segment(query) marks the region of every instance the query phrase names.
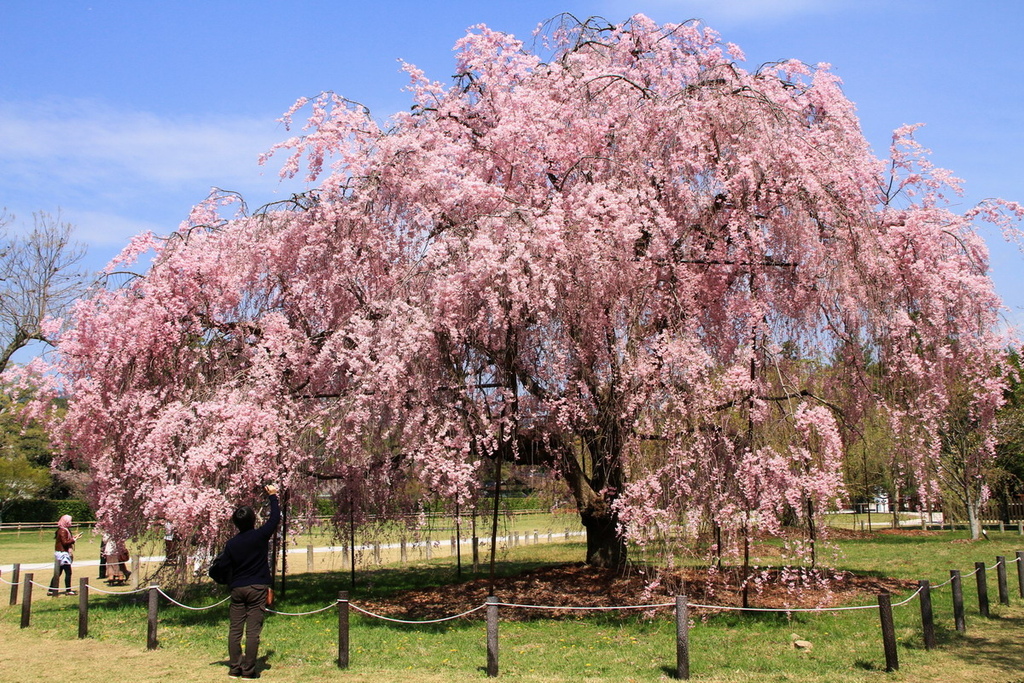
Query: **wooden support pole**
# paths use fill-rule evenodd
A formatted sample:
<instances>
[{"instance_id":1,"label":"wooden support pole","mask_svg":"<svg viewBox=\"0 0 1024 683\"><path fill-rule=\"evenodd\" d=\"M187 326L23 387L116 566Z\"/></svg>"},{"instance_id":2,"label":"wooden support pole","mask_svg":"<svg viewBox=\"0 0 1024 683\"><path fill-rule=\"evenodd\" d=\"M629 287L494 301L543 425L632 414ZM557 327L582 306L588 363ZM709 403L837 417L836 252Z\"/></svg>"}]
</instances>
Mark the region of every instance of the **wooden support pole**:
<instances>
[{"instance_id":1,"label":"wooden support pole","mask_svg":"<svg viewBox=\"0 0 1024 683\"><path fill-rule=\"evenodd\" d=\"M20 628L26 628L30 625L31 613L32 587L33 585L34 573L25 573L23 581L22 602L21 619Z\"/></svg>"},{"instance_id":2,"label":"wooden support pole","mask_svg":"<svg viewBox=\"0 0 1024 683\"><path fill-rule=\"evenodd\" d=\"M980 615L986 617L990 617L988 592L986 572L986 567L984 562L975 562L976 575L976 581Z\"/></svg>"},{"instance_id":3,"label":"wooden support pole","mask_svg":"<svg viewBox=\"0 0 1024 683\"><path fill-rule=\"evenodd\" d=\"M1022 599L1024 599L1024 551L1016 551L1017 566L1019 594Z\"/></svg>"},{"instance_id":4,"label":"wooden support pole","mask_svg":"<svg viewBox=\"0 0 1024 683\"><path fill-rule=\"evenodd\" d=\"M159 588L155 585L150 585L148 592L148 613L147 636L147 650L154 650L158 648L158 642L157 633Z\"/></svg>"},{"instance_id":5,"label":"wooden support pole","mask_svg":"<svg viewBox=\"0 0 1024 683\"><path fill-rule=\"evenodd\" d=\"M457 540L455 536L450 536L450 556L455 556L457 551Z\"/></svg>"},{"instance_id":6,"label":"wooden support pole","mask_svg":"<svg viewBox=\"0 0 1024 683\"><path fill-rule=\"evenodd\" d=\"M472 536L472 564L473 572L476 573L479 569L479 541L480 539L476 536Z\"/></svg>"},{"instance_id":7,"label":"wooden support pole","mask_svg":"<svg viewBox=\"0 0 1024 683\"><path fill-rule=\"evenodd\" d=\"M313 545L307 545L306 560L307 558L307 572L311 574L314 570L314 549Z\"/></svg>"},{"instance_id":8,"label":"wooden support pole","mask_svg":"<svg viewBox=\"0 0 1024 683\"><path fill-rule=\"evenodd\" d=\"M996 560L998 595L1000 604L1008 606L1010 604L1005 556L997 556Z\"/></svg>"},{"instance_id":9,"label":"wooden support pole","mask_svg":"<svg viewBox=\"0 0 1024 683\"><path fill-rule=\"evenodd\" d=\"M78 630L78 639L85 639L88 635L88 609L89 581L88 577L81 577L79 581Z\"/></svg>"},{"instance_id":10,"label":"wooden support pole","mask_svg":"<svg viewBox=\"0 0 1024 683\"><path fill-rule=\"evenodd\" d=\"M927 650L931 650L936 648L936 639L932 604L930 592L930 584L928 580L921 580L919 583L920 591L919 595L924 643Z\"/></svg>"},{"instance_id":11,"label":"wooden support pole","mask_svg":"<svg viewBox=\"0 0 1024 683\"><path fill-rule=\"evenodd\" d=\"M14 571L10 579L10 605L17 605L17 586L21 578L22 580L22 563L18 562L14 564Z\"/></svg>"},{"instance_id":12,"label":"wooden support pole","mask_svg":"<svg viewBox=\"0 0 1024 683\"><path fill-rule=\"evenodd\" d=\"M897 648L891 602L891 597L889 593L882 593L878 595L878 601L882 634L886 665L886 671L890 673L899 669Z\"/></svg>"},{"instance_id":13,"label":"wooden support pole","mask_svg":"<svg viewBox=\"0 0 1024 683\"><path fill-rule=\"evenodd\" d=\"M487 677L497 677L499 669L498 665L499 661L498 626L499 621L498 606L498 598L493 595L487 596L486 619L487 663Z\"/></svg>"},{"instance_id":14,"label":"wooden support pole","mask_svg":"<svg viewBox=\"0 0 1024 683\"><path fill-rule=\"evenodd\" d=\"M400 562L404 565L408 559L407 542L404 536L400 540Z\"/></svg>"},{"instance_id":15,"label":"wooden support pole","mask_svg":"<svg viewBox=\"0 0 1024 683\"><path fill-rule=\"evenodd\" d=\"M350 649L349 599L349 592L343 591L338 593L338 669L348 669L349 665Z\"/></svg>"},{"instance_id":16,"label":"wooden support pole","mask_svg":"<svg viewBox=\"0 0 1024 683\"><path fill-rule=\"evenodd\" d=\"M141 574L140 569L141 561L137 553L132 558L132 590L136 590L138 588Z\"/></svg>"},{"instance_id":17,"label":"wooden support pole","mask_svg":"<svg viewBox=\"0 0 1024 683\"><path fill-rule=\"evenodd\" d=\"M677 660L676 673L676 678L680 680L690 680L689 645L689 624L688 609L685 595L677 595L675 599L676 603L676 656Z\"/></svg>"},{"instance_id":18,"label":"wooden support pole","mask_svg":"<svg viewBox=\"0 0 1024 683\"><path fill-rule=\"evenodd\" d=\"M966 633L966 626L961 574L959 570L950 570L952 598L954 615L955 627L956 631L960 633Z\"/></svg>"}]
</instances>

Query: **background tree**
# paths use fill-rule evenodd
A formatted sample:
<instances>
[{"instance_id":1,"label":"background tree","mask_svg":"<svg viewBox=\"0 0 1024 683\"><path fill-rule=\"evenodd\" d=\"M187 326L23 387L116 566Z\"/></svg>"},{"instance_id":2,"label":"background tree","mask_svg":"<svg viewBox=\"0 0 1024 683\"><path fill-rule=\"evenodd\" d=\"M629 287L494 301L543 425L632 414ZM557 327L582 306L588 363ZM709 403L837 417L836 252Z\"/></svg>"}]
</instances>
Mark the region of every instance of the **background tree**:
<instances>
[{"instance_id":1,"label":"background tree","mask_svg":"<svg viewBox=\"0 0 1024 683\"><path fill-rule=\"evenodd\" d=\"M816 518L842 495L843 423L875 410L907 437L899 456L913 482L933 480L940 421L958 377L988 373L1001 342L993 333L999 303L987 274L987 253L972 221L990 212L951 213L943 199L954 179L929 165L908 127L897 131L888 162L872 157L849 102L828 70L789 61L746 72L740 51L697 23L659 26L640 15L618 26L568 23L550 26L544 59L511 37L478 26L457 44L457 79L447 88L409 66L414 106L381 130L363 107L332 94L300 100L285 118L309 109L304 133L283 143L285 174L297 173L304 162L317 190L252 215L223 215L231 197L214 197L168 240L139 236L122 257L155 250L153 268L118 290L100 290L79 305L60 343L60 366L72 402L59 432L65 458L89 467L100 522L127 535L165 518L209 544L216 532L210 524L272 477L291 490L296 508L310 510L324 480L388 496L406 476L420 479L441 499L468 499L484 459L500 463L530 458L556 467L572 492L588 534L588 562L616 566L626 559L626 545L660 520L684 517L714 530L718 555L743 553L753 532L778 532L783 512L798 515L814 540ZM997 377L977 384L977 406L988 406L1003 390ZM807 363L835 363L832 373L807 372Z\"/></svg>"},{"instance_id":2,"label":"background tree","mask_svg":"<svg viewBox=\"0 0 1024 683\"><path fill-rule=\"evenodd\" d=\"M59 213L55 216L42 211L33 214L33 229L23 234L11 234L8 228L15 218L2 210L0 214L0 345L0 371L7 368L14 353L33 341L49 343L53 340L43 331L43 320L61 317L70 303L84 293L86 288L86 273L81 268L81 262L85 254L85 247L73 241L73 225L61 220Z\"/></svg>"}]
</instances>

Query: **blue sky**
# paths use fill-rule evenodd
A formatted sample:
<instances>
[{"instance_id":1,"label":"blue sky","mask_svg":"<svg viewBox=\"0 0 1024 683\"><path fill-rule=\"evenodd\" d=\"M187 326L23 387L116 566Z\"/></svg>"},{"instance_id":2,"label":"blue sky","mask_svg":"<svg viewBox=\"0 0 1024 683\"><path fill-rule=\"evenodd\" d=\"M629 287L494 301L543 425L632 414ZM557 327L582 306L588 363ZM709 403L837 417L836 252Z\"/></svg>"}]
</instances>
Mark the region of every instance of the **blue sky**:
<instances>
[{"instance_id":1,"label":"blue sky","mask_svg":"<svg viewBox=\"0 0 1024 683\"><path fill-rule=\"evenodd\" d=\"M767 61L794 58L810 63L830 62L859 111L864 131L876 151L885 152L892 129L906 123L926 123L917 138L934 152L932 160L965 180L964 210L983 198L996 196L1024 202L1024 129L1021 125L1024 96L1024 2L1013 0L531 0L379 0L370 3L345 0L46 0L0 0L0 204L28 224L33 210L60 211L90 248L90 267L100 268L132 235L146 229L169 233L214 186L243 192L253 207L302 188L278 183L275 165L259 168L256 157L287 134L276 120L297 98L331 90L367 105L380 120L409 104L398 59L418 65L433 79L446 80L453 71L452 45L471 26L480 23L527 39L538 23L562 12L620 21L639 11L663 23L699 18L746 51L748 69ZM990 233L994 276L1012 323L1024 323L1024 256Z\"/></svg>"}]
</instances>

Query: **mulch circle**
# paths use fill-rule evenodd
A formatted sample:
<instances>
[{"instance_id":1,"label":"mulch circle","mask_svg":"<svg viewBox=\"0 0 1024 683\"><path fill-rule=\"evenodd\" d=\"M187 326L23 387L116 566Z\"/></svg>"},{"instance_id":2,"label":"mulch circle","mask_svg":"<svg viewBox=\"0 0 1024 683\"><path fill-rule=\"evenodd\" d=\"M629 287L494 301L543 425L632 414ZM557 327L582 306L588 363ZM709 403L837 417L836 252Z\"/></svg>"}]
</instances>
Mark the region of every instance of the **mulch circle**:
<instances>
[{"instance_id":1,"label":"mulch circle","mask_svg":"<svg viewBox=\"0 0 1024 683\"><path fill-rule=\"evenodd\" d=\"M739 567L709 573L706 569L691 569L662 572L636 568L619 571L592 567L582 563L566 563L526 571L516 576L499 578L495 583L495 595L504 603L561 607L599 607L674 603L676 593L684 586L688 602L701 604L739 606L743 603ZM916 582L830 571L796 573L778 569L766 569L754 573L760 580L752 582L748 590L749 606L774 609L823 608L857 604L874 604L878 593L907 591L916 588ZM354 599L362 609L393 618L416 620L437 619L470 610L486 602L491 582L485 578L427 589L403 591L383 599ZM585 613L577 610L546 610L502 608L502 621L522 621L541 618L554 619L576 618ZM643 610L617 610L606 614L632 616ZM673 613L671 607L655 610L666 615ZM484 618L484 610L474 612L471 618Z\"/></svg>"}]
</instances>

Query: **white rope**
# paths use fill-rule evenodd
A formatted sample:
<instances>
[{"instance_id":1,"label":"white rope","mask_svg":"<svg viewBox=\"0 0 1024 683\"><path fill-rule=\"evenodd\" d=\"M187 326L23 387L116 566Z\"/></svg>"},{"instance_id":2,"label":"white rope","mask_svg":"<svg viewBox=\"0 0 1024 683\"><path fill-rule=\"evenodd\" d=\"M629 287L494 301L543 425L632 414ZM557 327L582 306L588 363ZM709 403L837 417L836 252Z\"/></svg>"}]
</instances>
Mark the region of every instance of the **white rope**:
<instances>
[{"instance_id":1,"label":"white rope","mask_svg":"<svg viewBox=\"0 0 1024 683\"><path fill-rule=\"evenodd\" d=\"M996 563L989 567L986 567L986 570L991 570L996 568L999 567L1000 564L1001 563L997 561Z\"/></svg>"},{"instance_id":2,"label":"white rope","mask_svg":"<svg viewBox=\"0 0 1024 683\"><path fill-rule=\"evenodd\" d=\"M108 595L127 595L146 591L149 588L141 588L128 590L112 591L105 590L90 584L87 589L91 592L95 592Z\"/></svg>"},{"instance_id":3,"label":"white rope","mask_svg":"<svg viewBox=\"0 0 1024 683\"><path fill-rule=\"evenodd\" d=\"M907 598L901 602L895 603L890 606L897 607L902 606L910 602L922 592L923 587L919 587L916 591Z\"/></svg>"},{"instance_id":4,"label":"white rope","mask_svg":"<svg viewBox=\"0 0 1024 683\"><path fill-rule=\"evenodd\" d=\"M10 582L5 579L4 580L2 576L0 576L0 582L13 586L21 585L21 582Z\"/></svg>"},{"instance_id":5,"label":"white rope","mask_svg":"<svg viewBox=\"0 0 1024 683\"><path fill-rule=\"evenodd\" d=\"M979 570L979 568L975 568L975 570L968 574L962 575L961 579L962 578L968 578L977 574Z\"/></svg>"},{"instance_id":6,"label":"white rope","mask_svg":"<svg viewBox=\"0 0 1024 683\"><path fill-rule=\"evenodd\" d=\"M169 601L178 606L189 610L198 611L202 611L214 608L226 602L230 599L230 596L218 602L208 606L202 607L195 607L187 605L177 601L157 586L152 586L157 589L158 594L159 593Z\"/></svg>"},{"instance_id":7,"label":"white rope","mask_svg":"<svg viewBox=\"0 0 1024 683\"><path fill-rule=\"evenodd\" d=\"M286 616L305 616L320 613L336 607L337 603L330 604L322 608L306 612L295 613L281 612L267 608L263 608L265 612Z\"/></svg>"},{"instance_id":8,"label":"white rope","mask_svg":"<svg viewBox=\"0 0 1024 683\"><path fill-rule=\"evenodd\" d=\"M951 583L954 579L954 577L950 577L949 579L942 583L934 586L930 586L931 590L937 590Z\"/></svg>"},{"instance_id":9,"label":"white rope","mask_svg":"<svg viewBox=\"0 0 1024 683\"><path fill-rule=\"evenodd\" d=\"M614 606L555 606L531 605L499 602L497 603L490 603L498 606L505 607L531 609L562 610L584 610L599 611L618 610L641 609L649 609L667 607L674 607L676 603L665 603L642 605Z\"/></svg>"},{"instance_id":10,"label":"white rope","mask_svg":"<svg viewBox=\"0 0 1024 683\"><path fill-rule=\"evenodd\" d=\"M352 603L349 603L353 609L368 616L395 623L410 624L418 625L419 624L430 624L439 623L456 619L469 615L486 607L486 605L481 605L460 614L442 618L429 620L404 620L388 617L370 612Z\"/></svg>"},{"instance_id":11,"label":"white rope","mask_svg":"<svg viewBox=\"0 0 1024 683\"><path fill-rule=\"evenodd\" d=\"M870 605L839 607L821 608L759 608L728 606L696 604L697 603L687 603L687 607L708 609L715 610L738 611L769 612L789 613L790 612L827 612L875 609L878 605Z\"/></svg>"}]
</instances>

